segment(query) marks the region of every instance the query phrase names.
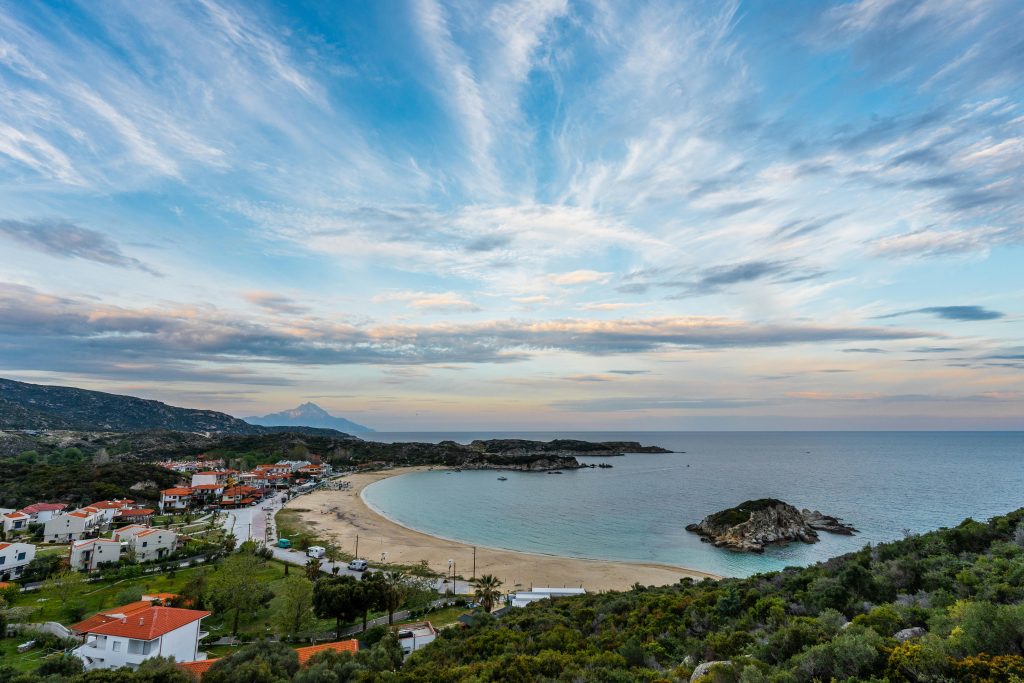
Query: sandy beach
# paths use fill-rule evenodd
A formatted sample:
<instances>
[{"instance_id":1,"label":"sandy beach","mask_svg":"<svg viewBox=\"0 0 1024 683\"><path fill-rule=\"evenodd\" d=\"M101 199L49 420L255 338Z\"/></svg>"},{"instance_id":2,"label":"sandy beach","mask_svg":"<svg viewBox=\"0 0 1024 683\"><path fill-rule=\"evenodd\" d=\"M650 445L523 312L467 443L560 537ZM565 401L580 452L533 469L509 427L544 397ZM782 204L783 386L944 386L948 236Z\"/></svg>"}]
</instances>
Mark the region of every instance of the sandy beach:
<instances>
[{"instance_id":1,"label":"sandy beach","mask_svg":"<svg viewBox=\"0 0 1024 683\"><path fill-rule=\"evenodd\" d=\"M428 468L397 468L385 471L349 475L350 488L346 490L321 490L295 499L286 506L298 511L302 519L330 538L345 552L353 554L357 535L359 539L359 556L374 561L379 560L382 552L387 552L387 561L400 564L417 564L424 560L435 570L442 573L447 571L449 558L455 561L457 574L469 579L473 571L474 551L470 545L436 537L406 528L380 515L365 504L360 495L364 487L385 478L426 469ZM666 565L590 560L505 550L476 546L476 575L493 574L509 589L528 589L532 586L582 586L590 591L627 589L634 584L663 585L674 583L684 577L700 578L719 578L709 573Z\"/></svg>"}]
</instances>

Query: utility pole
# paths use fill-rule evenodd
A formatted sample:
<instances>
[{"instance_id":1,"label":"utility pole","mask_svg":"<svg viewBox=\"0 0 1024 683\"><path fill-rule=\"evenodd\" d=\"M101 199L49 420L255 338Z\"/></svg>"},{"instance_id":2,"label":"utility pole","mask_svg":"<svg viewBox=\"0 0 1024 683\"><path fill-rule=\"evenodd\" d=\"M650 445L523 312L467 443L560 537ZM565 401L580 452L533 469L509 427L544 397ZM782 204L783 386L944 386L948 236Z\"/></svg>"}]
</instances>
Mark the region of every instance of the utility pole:
<instances>
[{"instance_id":1,"label":"utility pole","mask_svg":"<svg viewBox=\"0 0 1024 683\"><path fill-rule=\"evenodd\" d=\"M359 538L358 534L357 533L355 540L355 559L359 558L358 550Z\"/></svg>"}]
</instances>

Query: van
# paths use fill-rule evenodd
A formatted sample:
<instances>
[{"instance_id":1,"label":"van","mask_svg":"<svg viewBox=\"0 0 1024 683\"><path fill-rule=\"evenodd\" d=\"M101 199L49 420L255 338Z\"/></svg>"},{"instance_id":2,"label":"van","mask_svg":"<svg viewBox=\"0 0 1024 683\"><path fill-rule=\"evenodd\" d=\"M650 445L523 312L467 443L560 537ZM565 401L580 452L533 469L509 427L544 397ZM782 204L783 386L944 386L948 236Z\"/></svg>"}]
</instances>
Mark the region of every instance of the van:
<instances>
[{"instance_id":1,"label":"van","mask_svg":"<svg viewBox=\"0 0 1024 683\"><path fill-rule=\"evenodd\" d=\"M368 569L368 564L366 560L362 559L355 559L350 561L348 565L349 570L362 572Z\"/></svg>"},{"instance_id":2,"label":"van","mask_svg":"<svg viewBox=\"0 0 1024 683\"><path fill-rule=\"evenodd\" d=\"M307 550L307 557L317 559L321 559L325 557L326 553L326 548L319 546L310 546Z\"/></svg>"}]
</instances>

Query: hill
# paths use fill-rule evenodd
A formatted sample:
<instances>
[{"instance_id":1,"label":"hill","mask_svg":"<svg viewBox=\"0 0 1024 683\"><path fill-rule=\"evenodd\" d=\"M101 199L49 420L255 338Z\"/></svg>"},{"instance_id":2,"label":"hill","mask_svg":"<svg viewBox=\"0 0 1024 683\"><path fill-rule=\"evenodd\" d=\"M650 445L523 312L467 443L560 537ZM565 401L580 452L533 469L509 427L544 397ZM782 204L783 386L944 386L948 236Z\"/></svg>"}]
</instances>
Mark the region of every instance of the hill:
<instances>
[{"instance_id":1,"label":"hill","mask_svg":"<svg viewBox=\"0 0 1024 683\"><path fill-rule=\"evenodd\" d=\"M373 429L356 423L342 417L333 416L317 404L310 402L306 402L295 408L262 416L255 416L243 418L249 424L273 427L278 426L283 427L298 426L305 427L334 429L351 434L359 434L374 433Z\"/></svg>"},{"instance_id":2,"label":"hill","mask_svg":"<svg viewBox=\"0 0 1024 683\"><path fill-rule=\"evenodd\" d=\"M255 435L292 431L339 436L347 435L332 429L312 428L270 428L251 424L222 412L171 406L159 401L70 387L32 384L0 378L0 430L63 430L105 432L135 432L157 430L169 430L179 432Z\"/></svg>"}]
</instances>

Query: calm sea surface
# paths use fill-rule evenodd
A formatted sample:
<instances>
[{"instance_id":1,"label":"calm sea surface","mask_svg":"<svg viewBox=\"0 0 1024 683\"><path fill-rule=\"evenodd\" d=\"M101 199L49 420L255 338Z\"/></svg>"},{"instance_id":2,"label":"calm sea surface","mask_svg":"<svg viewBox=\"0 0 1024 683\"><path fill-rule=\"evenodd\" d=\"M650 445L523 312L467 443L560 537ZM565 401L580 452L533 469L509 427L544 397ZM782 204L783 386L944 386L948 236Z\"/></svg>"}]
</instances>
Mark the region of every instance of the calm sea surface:
<instances>
[{"instance_id":1,"label":"calm sea surface","mask_svg":"<svg viewBox=\"0 0 1024 683\"><path fill-rule=\"evenodd\" d=\"M736 576L811 563L873 543L901 538L906 530L921 532L959 523L968 516L980 520L1024 506L1024 433L867 432L726 432L542 433L377 433L371 438L382 441L468 441L478 438L629 440L679 451L668 455L636 454L611 458L581 458L583 462L607 462L614 468L567 471L561 474L480 471L415 473L381 481L365 489L365 499L384 514L405 525L425 532L478 545L578 557L665 563ZM773 548L762 555L740 554L711 547L683 528L714 511L759 497L773 497L843 518L862 532L851 538L821 533L821 543Z\"/></svg>"}]
</instances>

